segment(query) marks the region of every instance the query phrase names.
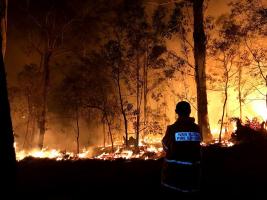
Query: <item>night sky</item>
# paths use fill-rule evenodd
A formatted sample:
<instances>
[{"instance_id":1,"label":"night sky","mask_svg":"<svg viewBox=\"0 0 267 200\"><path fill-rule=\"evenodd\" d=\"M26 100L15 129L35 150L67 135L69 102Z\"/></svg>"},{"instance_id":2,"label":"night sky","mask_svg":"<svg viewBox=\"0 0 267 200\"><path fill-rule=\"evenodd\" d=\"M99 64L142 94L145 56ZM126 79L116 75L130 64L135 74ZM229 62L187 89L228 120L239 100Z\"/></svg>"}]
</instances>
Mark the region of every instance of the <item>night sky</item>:
<instances>
[{"instance_id":1,"label":"night sky","mask_svg":"<svg viewBox=\"0 0 267 200\"><path fill-rule=\"evenodd\" d=\"M8 37L7 48L6 61L8 80L9 85L16 84L16 77L18 72L22 67L23 65L32 63L39 62L39 60L36 56L32 55L27 55L24 49L26 33L25 29L17 24L19 20L26 17L26 13L16 13L18 10L16 3L19 2L24 2L20 0L9 0L8 17ZM208 9L207 14L214 16L218 16L226 12L227 12L228 8L227 4L231 0L209 0ZM162 2L166 2L163 0L159 1L147 0L145 1L153 3L147 7L154 7L153 2ZM37 0L40 1L46 1L44 0ZM73 0L74 3L77 0Z\"/></svg>"}]
</instances>

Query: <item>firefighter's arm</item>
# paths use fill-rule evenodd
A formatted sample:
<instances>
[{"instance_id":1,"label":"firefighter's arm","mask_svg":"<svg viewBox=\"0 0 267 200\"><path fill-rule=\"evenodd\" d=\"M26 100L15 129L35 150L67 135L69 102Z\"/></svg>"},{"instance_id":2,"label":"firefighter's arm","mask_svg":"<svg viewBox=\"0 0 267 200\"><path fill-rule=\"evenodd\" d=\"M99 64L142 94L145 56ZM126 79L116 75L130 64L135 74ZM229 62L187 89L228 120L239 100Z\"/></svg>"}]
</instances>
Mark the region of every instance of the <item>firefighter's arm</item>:
<instances>
[{"instance_id":1,"label":"firefighter's arm","mask_svg":"<svg viewBox=\"0 0 267 200\"><path fill-rule=\"evenodd\" d=\"M168 151L170 144L170 129L168 125L164 138L163 136L162 143L163 149L166 153Z\"/></svg>"}]
</instances>

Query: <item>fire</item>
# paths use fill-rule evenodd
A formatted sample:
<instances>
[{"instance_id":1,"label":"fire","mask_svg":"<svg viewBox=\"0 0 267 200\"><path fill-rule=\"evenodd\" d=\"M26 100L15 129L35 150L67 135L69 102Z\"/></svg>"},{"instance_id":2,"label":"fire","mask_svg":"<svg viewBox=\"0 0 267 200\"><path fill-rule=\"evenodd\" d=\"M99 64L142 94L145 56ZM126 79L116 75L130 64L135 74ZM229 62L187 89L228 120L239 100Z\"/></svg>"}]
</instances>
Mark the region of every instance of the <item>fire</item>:
<instances>
[{"instance_id":1,"label":"fire","mask_svg":"<svg viewBox=\"0 0 267 200\"><path fill-rule=\"evenodd\" d=\"M259 115L262 119L266 121L267 119L267 113L266 102L262 101L256 102L255 100L252 104L253 111Z\"/></svg>"},{"instance_id":2,"label":"fire","mask_svg":"<svg viewBox=\"0 0 267 200\"><path fill-rule=\"evenodd\" d=\"M153 159L155 160L161 158L164 154L163 149L162 147L158 147L153 145L149 146L146 146L142 145L144 146L139 146L138 150L133 147L129 149L126 149L122 146L118 146L115 151L114 153L110 152L103 152L103 153L99 155L94 157L96 159L111 160L120 158L127 159L145 159L145 160L149 159Z\"/></svg>"},{"instance_id":3,"label":"fire","mask_svg":"<svg viewBox=\"0 0 267 200\"><path fill-rule=\"evenodd\" d=\"M120 145L115 146L114 152L111 151L111 146L98 148L94 149L88 149L84 148L81 153L77 154L72 152L63 151L55 149L51 149L45 148L41 150L37 149L33 149L28 151L24 150L18 150L14 142L14 146L16 150L16 160L20 161L27 157L41 158L45 158L54 159L58 161L62 160L90 159L112 160L121 158L122 159L156 159L160 158L164 155L163 148L158 145L142 145L137 149L134 147L129 147L127 150L124 146Z\"/></svg>"},{"instance_id":4,"label":"fire","mask_svg":"<svg viewBox=\"0 0 267 200\"><path fill-rule=\"evenodd\" d=\"M48 149L46 148L41 150L35 149L28 151L23 150L19 151L16 150L16 158L18 161L22 160L27 157L42 158L46 158L60 160L65 160L70 158L74 158L76 156L74 156L75 154L71 152L63 152L59 150L53 149Z\"/></svg>"},{"instance_id":5,"label":"fire","mask_svg":"<svg viewBox=\"0 0 267 200\"><path fill-rule=\"evenodd\" d=\"M88 149L84 148L81 153L77 154L72 152L61 151L56 149L51 149L45 148L41 150L35 149L29 151L23 150L17 150L15 142L16 153L16 157L19 162L27 157L42 158L54 159L58 161L65 160L89 159L113 160L118 159L142 159L146 160L151 159L156 160L164 156L165 154L161 145L160 144L148 145L142 145L138 148L132 147L126 148L121 145L115 146L115 150L112 152L111 146L99 148L93 152L93 149ZM230 147L235 144L226 140L222 140L221 146L226 147ZM203 142L201 144L202 146L206 146L211 144L215 144L219 142L217 139L212 142L207 144Z\"/></svg>"},{"instance_id":6,"label":"fire","mask_svg":"<svg viewBox=\"0 0 267 200\"><path fill-rule=\"evenodd\" d=\"M226 140L223 140L220 145L223 147L230 147L234 146L234 143L230 141ZM214 141L209 144L219 144L219 140L214 140Z\"/></svg>"},{"instance_id":7,"label":"fire","mask_svg":"<svg viewBox=\"0 0 267 200\"><path fill-rule=\"evenodd\" d=\"M163 135L159 134L149 134L145 136L141 142L141 145L146 144L160 144L162 139Z\"/></svg>"}]
</instances>

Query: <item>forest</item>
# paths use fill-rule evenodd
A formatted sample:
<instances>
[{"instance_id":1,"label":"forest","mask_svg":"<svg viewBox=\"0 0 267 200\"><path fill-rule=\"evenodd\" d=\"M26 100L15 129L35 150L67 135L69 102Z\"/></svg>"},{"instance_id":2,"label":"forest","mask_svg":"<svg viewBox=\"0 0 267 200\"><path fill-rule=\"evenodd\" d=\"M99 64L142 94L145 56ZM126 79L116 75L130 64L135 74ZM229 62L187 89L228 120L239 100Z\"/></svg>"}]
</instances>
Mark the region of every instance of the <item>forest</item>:
<instances>
[{"instance_id":1,"label":"forest","mask_svg":"<svg viewBox=\"0 0 267 200\"><path fill-rule=\"evenodd\" d=\"M101 0L97 1L87 0L0 0L2 53L0 57L0 161L14 179L15 161L29 157L70 159L85 158L115 159L120 158L137 158L157 160L163 156L161 141L167 126L176 120L175 106L178 101L184 100L190 103L192 108L191 114L200 126L204 146L215 143L227 147L235 145L229 141L236 130L236 119L256 130L260 129L266 134L267 106L267 47L265 42L267 35L267 2L263 0L250 1L246 0L180 0L176 1L154 0Z\"/></svg>"}]
</instances>

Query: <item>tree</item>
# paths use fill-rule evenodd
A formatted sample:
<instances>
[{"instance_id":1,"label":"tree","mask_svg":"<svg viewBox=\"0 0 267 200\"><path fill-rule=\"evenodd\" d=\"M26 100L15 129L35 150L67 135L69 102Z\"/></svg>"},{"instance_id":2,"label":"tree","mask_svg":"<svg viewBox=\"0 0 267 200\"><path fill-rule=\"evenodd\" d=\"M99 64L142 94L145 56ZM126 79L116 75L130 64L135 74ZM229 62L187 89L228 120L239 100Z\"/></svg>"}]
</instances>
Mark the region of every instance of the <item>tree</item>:
<instances>
[{"instance_id":1,"label":"tree","mask_svg":"<svg viewBox=\"0 0 267 200\"><path fill-rule=\"evenodd\" d=\"M129 103L124 99L122 87L122 80L128 80L126 73L126 67L123 56L121 39L119 35L117 35L117 41L112 40L107 43L104 48L104 53L102 54L106 56L107 65L111 67L113 82L114 80L115 87L118 95L120 112L123 118L124 124L125 136L124 138L126 147L128 147L128 121L127 114L132 108L132 104Z\"/></svg>"},{"instance_id":2,"label":"tree","mask_svg":"<svg viewBox=\"0 0 267 200\"><path fill-rule=\"evenodd\" d=\"M34 143L34 138L36 131L36 126L38 122L39 114L39 108L41 104L40 91L39 91L41 80L41 74L38 66L34 64L29 64L31 65L25 65L23 69L18 75L19 89L22 94L20 97L19 101L22 101L22 99L26 99L26 104L23 105L22 108L26 108L26 111L24 111L23 116L27 115L26 118L27 120L26 125L26 129L22 148L29 147L33 147ZM14 102L17 103L18 105L18 102Z\"/></svg>"},{"instance_id":3,"label":"tree","mask_svg":"<svg viewBox=\"0 0 267 200\"><path fill-rule=\"evenodd\" d=\"M197 106L198 122L201 128L201 132L204 140L207 140L211 138L208 116L208 107L206 85L206 46L207 40L206 35L204 29L204 23L206 30L212 29L212 26L209 26L211 20L210 17L205 18L205 22L204 22L203 11L203 4L204 0L196 1L198 0L192 0L188 1L187 0L174 3L174 8L167 25L164 35L168 38L170 38L174 36L178 36L181 52L177 53L172 51L169 51L170 56L172 59L177 61L177 65L175 66L175 70L179 71L183 74L187 74L191 75L191 70L193 70L195 79L196 86ZM190 68L187 71L185 67ZM193 45L191 41L195 41ZM191 16L193 15L193 21ZM192 60L194 60L194 65L192 61Z\"/></svg>"},{"instance_id":4,"label":"tree","mask_svg":"<svg viewBox=\"0 0 267 200\"><path fill-rule=\"evenodd\" d=\"M10 112L10 107L8 97L7 85L5 68L3 54L4 51L1 51L0 58L0 130L1 134L0 135L0 155L1 171L0 169L1 175L1 179L3 190L3 195L8 191L15 187L16 167L16 161L15 150L13 145L14 141L12 122ZM7 22L6 21L7 1L3 0L0 3L1 30L0 41L0 45L1 49L5 49L5 44L2 39L7 37L5 35L6 33L6 23L3 23L3 21ZM5 27L4 29L3 24Z\"/></svg>"},{"instance_id":5,"label":"tree","mask_svg":"<svg viewBox=\"0 0 267 200\"><path fill-rule=\"evenodd\" d=\"M129 98L131 103L127 108L132 107L132 112L128 108L128 113L133 117L128 118L133 124L136 137L135 138L135 146L139 146L140 135L141 131L145 132L148 119L147 120L148 100L148 94L151 92L149 84L150 80L149 79L150 69L164 67L164 60L162 56L166 51L165 41L161 34L161 23L159 13L152 13L152 21L150 22L146 12L142 1L134 1L124 0L115 11L116 15L115 22L113 26L115 30L115 40L117 43L120 60L120 68L125 68L124 75L124 80L127 88L130 95L135 97L135 99ZM126 143L127 145L127 138Z\"/></svg>"},{"instance_id":6,"label":"tree","mask_svg":"<svg viewBox=\"0 0 267 200\"><path fill-rule=\"evenodd\" d=\"M49 86L51 81L51 62L52 58L61 54L66 50L65 43L66 35L70 32L74 19L73 13L66 3L61 1L54 1L42 2L42 6L40 9L39 5L39 1L37 6L34 1L28 1L26 5L25 11L27 14L27 19L32 23L26 25L30 28L28 45L31 50L37 53L40 57L40 70L42 74L41 95L42 99L40 107L39 127L40 131L39 135L38 146L41 150L43 147L44 137L47 127L46 128L47 120L47 103L49 90ZM66 16L65 13L69 13Z\"/></svg>"},{"instance_id":7,"label":"tree","mask_svg":"<svg viewBox=\"0 0 267 200\"><path fill-rule=\"evenodd\" d=\"M195 70L195 79L197 88L197 92L198 124L200 125L201 131L202 136L205 140L210 138L210 130L208 116L208 105L207 98L206 75L206 38L204 29L203 14L203 4L204 0L194 0L193 2L194 24L194 48Z\"/></svg>"},{"instance_id":8,"label":"tree","mask_svg":"<svg viewBox=\"0 0 267 200\"><path fill-rule=\"evenodd\" d=\"M84 7L84 1L78 1L74 4L70 1L64 1L60 0L58 1L51 0L47 1L20 1L17 5L21 14L26 15L25 19L20 20L20 24L17 26L23 26L24 29L28 30L28 39L27 44L29 52L30 53L38 54L40 61L40 70L42 74L41 95L42 99L40 108L39 127L40 131L39 136L38 147L43 148L44 137L47 127L48 120L47 105L53 77L52 72L53 66L55 66L55 62L59 62L59 58L64 58L74 52L82 51L84 45L76 45L85 41L84 34L77 34L82 32L78 29L82 26L87 31L93 27L95 28L92 22L97 21L95 16L97 4L94 2L86 1L86 7ZM88 21L90 24L90 28L86 27ZM86 37L90 39L90 36Z\"/></svg>"},{"instance_id":9,"label":"tree","mask_svg":"<svg viewBox=\"0 0 267 200\"><path fill-rule=\"evenodd\" d=\"M81 129L80 124L81 119L89 119L87 124L94 124L100 122L104 125L107 125L112 148L112 152L114 150L113 131L113 125L117 107L116 106L116 98L114 98L111 80L109 72L105 66L105 61L102 54L93 52L92 52L85 57L79 57L78 61L68 64L72 66L69 72L66 73L64 78L60 82L58 86L54 90L52 94L53 98L49 107L54 112L58 114L63 118L67 117L67 118L72 120L75 124L76 141L77 153L79 153ZM93 119L89 116L93 114Z\"/></svg>"},{"instance_id":10,"label":"tree","mask_svg":"<svg viewBox=\"0 0 267 200\"><path fill-rule=\"evenodd\" d=\"M255 87L254 82L253 86L260 94L264 96L266 103L267 108L267 92L262 92L263 86L266 91L267 82L266 67L267 59L266 61L267 48L265 44L262 40L266 37L267 33L266 31L267 23L266 4L261 0L255 1L235 1L230 4L231 8L230 16L235 22L236 26L238 26L240 30L237 34L242 40L242 44L244 47L244 51L248 52L250 56L247 56L247 59L250 60L250 69L251 69L250 73L256 76L261 80L260 87Z\"/></svg>"},{"instance_id":11,"label":"tree","mask_svg":"<svg viewBox=\"0 0 267 200\"><path fill-rule=\"evenodd\" d=\"M222 76L217 78L220 80L221 84L219 83L220 87L215 90L223 91L223 97L224 95L222 114L220 122L219 143L221 143L223 126L225 122L224 120L226 113L226 107L228 99L229 89L231 86L231 82L238 72L240 76L240 50L239 52L240 46L240 39L236 34L240 29L235 25L231 19L224 16L219 18L217 23L218 35L214 35L210 44L208 48L208 52L211 57L219 64L216 66L216 70L222 70ZM241 82L240 77L238 77L239 88L239 92L240 92ZM220 76L219 73L214 72L214 75ZM241 94L239 93L239 98L241 98Z\"/></svg>"}]
</instances>

